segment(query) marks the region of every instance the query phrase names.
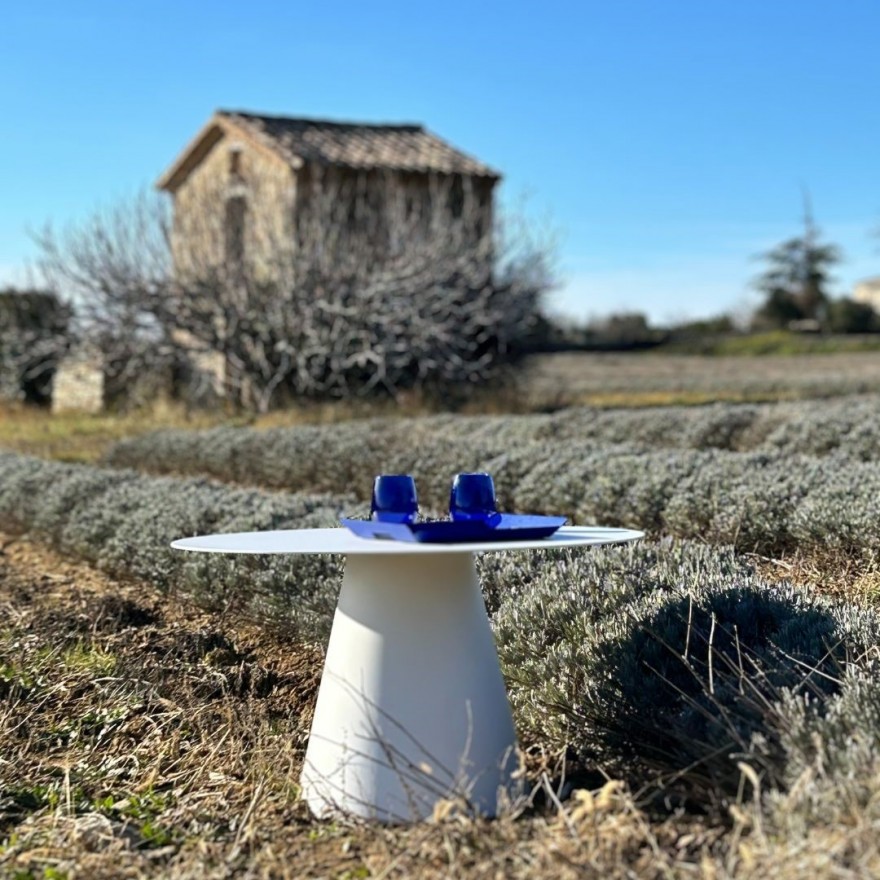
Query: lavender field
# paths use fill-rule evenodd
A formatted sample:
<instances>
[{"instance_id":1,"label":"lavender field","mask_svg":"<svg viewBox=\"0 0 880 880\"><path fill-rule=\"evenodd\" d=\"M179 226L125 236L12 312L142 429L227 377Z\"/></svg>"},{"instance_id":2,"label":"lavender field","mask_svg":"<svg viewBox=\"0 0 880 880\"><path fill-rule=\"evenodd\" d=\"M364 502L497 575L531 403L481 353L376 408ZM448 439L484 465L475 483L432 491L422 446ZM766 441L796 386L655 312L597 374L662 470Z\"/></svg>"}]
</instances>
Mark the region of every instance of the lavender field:
<instances>
[{"instance_id":1,"label":"lavender field","mask_svg":"<svg viewBox=\"0 0 880 880\"><path fill-rule=\"evenodd\" d=\"M534 876L575 877L583 865L600 865L604 876L692 876L697 863L718 876L816 876L863 877L880 871L880 688L876 673L880 652L880 462L880 395L856 393L828 399L619 408L572 407L523 415L433 415L274 427L221 427L148 432L107 445L98 465L70 464L11 451L0 454L0 521L8 550L0 560L8 622L0 640L3 752L30 768L26 780L4 762L2 820L7 864L49 844L92 876L115 876L110 852L125 852L134 876L149 875L152 858L176 876L194 876L197 851L210 850L220 877L248 834L249 860L271 873L290 852L308 853L314 871L343 876L407 876L417 863L431 876L449 876L449 845L468 876ZM460 469L491 471L505 509L564 514L571 522L642 527L648 538L630 547L480 557L481 578L524 754L531 799L493 823L449 816L428 827L418 849L411 831L316 823L305 815L294 787L342 569L331 559L192 558L169 550L170 539L204 532L335 525L341 515L366 516L371 478L378 472L414 473L426 515L442 514L450 477ZM234 777L216 787L225 750L207 759L218 711L238 752ZM51 827L61 798L75 799L64 841ZM156 740L136 735L147 705L163 731ZM299 829L277 853L264 843L290 822ZM168 761L160 747L170 736L191 759ZM98 829L106 846L85 850L85 828ZM187 687L169 671L182 662ZM38 584L34 557L49 580Z\"/></svg>"}]
</instances>

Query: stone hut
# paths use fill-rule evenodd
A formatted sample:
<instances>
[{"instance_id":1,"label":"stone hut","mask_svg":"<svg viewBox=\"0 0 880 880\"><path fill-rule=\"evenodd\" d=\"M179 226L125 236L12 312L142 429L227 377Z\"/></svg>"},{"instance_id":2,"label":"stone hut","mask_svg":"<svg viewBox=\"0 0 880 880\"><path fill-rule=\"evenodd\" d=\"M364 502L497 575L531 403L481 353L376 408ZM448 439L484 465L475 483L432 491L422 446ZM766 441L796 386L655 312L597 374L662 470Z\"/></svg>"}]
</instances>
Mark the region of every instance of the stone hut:
<instances>
[{"instance_id":1,"label":"stone hut","mask_svg":"<svg viewBox=\"0 0 880 880\"><path fill-rule=\"evenodd\" d=\"M102 358L99 352L86 348L69 353L59 364L53 377L51 401L51 410L53 414L65 412L78 412L88 414L97 414L103 411L105 403L105 378Z\"/></svg>"},{"instance_id":2,"label":"stone hut","mask_svg":"<svg viewBox=\"0 0 880 880\"><path fill-rule=\"evenodd\" d=\"M494 193L501 176L488 166L456 148L418 124L382 124L343 122L218 110L156 183L173 200L172 253L178 279L238 281L277 283L312 268L342 271L380 264L385 260L408 260L410 267L432 265L446 256L468 260L470 266L491 273ZM228 396L236 385L236 370L220 353L200 349L191 335L181 330L175 336L190 353L190 364L209 398Z\"/></svg>"},{"instance_id":3,"label":"stone hut","mask_svg":"<svg viewBox=\"0 0 880 880\"><path fill-rule=\"evenodd\" d=\"M269 272L304 248L319 249L330 261L345 256L354 232L368 233L369 259L398 256L407 249L459 228L455 246L491 255L494 189L501 176L493 169L456 148L419 124L380 124L341 122L218 110L156 183L158 188L170 194L174 203L173 249L176 271L197 273L211 266L225 265Z\"/></svg>"}]
</instances>

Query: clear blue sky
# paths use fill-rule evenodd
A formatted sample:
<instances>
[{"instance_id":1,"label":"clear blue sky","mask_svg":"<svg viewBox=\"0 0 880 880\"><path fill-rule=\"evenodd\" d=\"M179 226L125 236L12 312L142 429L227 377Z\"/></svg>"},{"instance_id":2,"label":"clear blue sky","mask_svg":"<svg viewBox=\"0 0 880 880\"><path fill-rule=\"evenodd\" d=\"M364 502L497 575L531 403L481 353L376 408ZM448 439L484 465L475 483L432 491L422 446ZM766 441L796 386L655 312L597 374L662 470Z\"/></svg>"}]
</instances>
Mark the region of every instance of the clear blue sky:
<instances>
[{"instance_id":1,"label":"clear blue sky","mask_svg":"<svg viewBox=\"0 0 880 880\"><path fill-rule=\"evenodd\" d=\"M150 184L217 107L373 121L419 121L505 173L504 199L515 204L525 192L530 213L559 229L563 288L552 298L555 307L577 317L636 308L659 320L711 313L747 304L755 254L799 230L802 184L810 187L818 223L849 257L838 273L843 292L859 277L880 273L880 255L871 230L880 225L880 2L873 0L626 0L572 3L388 2L119 2L7 0L0 23L0 282L18 280L33 250L26 231L50 219L62 223Z\"/></svg>"}]
</instances>

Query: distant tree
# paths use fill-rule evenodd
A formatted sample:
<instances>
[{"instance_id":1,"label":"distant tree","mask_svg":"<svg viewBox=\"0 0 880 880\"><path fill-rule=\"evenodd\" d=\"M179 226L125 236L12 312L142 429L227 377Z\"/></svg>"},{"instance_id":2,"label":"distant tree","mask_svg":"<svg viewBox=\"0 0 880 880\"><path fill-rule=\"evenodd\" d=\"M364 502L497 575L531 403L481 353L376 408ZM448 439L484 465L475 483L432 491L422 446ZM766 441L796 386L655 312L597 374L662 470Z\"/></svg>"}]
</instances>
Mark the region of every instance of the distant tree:
<instances>
[{"instance_id":1,"label":"distant tree","mask_svg":"<svg viewBox=\"0 0 880 880\"><path fill-rule=\"evenodd\" d=\"M587 326L585 333L586 347L615 350L650 347L661 343L665 338L665 333L651 327L648 319L643 313L635 312L614 313Z\"/></svg>"},{"instance_id":2,"label":"distant tree","mask_svg":"<svg viewBox=\"0 0 880 880\"><path fill-rule=\"evenodd\" d=\"M828 322L829 328L833 333L854 334L861 334L874 333L880 331L880 316L869 304L856 301L849 298L840 298L830 301L828 311Z\"/></svg>"},{"instance_id":3,"label":"distant tree","mask_svg":"<svg viewBox=\"0 0 880 880\"><path fill-rule=\"evenodd\" d=\"M674 339L699 339L705 337L712 337L734 333L737 329L732 316L728 314L721 314L714 317L685 321L668 327L669 336Z\"/></svg>"},{"instance_id":4,"label":"distant tree","mask_svg":"<svg viewBox=\"0 0 880 880\"><path fill-rule=\"evenodd\" d=\"M813 319L824 323L826 319L832 268L841 261L841 252L837 246L823 242L813 218L809 197L804 195L804 229L802 234L786 241L761 256L767 267L754 281L754 286L765 295L765 301L754 317L757 325L783 327L793 320Z\"/></svg>"},{"instance_id":5,"label":"distant tree","mask_svg":"<svg viewBox=\"0 0 880 880\"><path fill-rule=\"evenodd\" d=\"M804 311L793 294L786 290L778 288L766 291L766 299L763 305L756 311L753 323L757 328L769 327L776 328L784 328L794 321L803 320L806 316Z\"/></svg>"},{"instance_id":6,"label":"distant tree","mask_svg":"<svg viewBox=\"0 0 880 880\"><path fill-rule=\"evenodd\" d=\"M634 343L648 338L651 332L650 326L647 317L642 313L630 312L613 314L603 321L601 327L607 337L625 343Z\"/></svg>"},{"instance_id":7,"label":"distant tree","mask_svg":"<svg viewBox=\"0 0 880 880\"><path fill-rule=\"evenodd\" d=\"M525 352L530 353L548 352L566 350L577 348L582 344L583 328L577 326L574 321L559 316L539 313L533 323L530 331L521 338L521 344Z\"/></svg>"}]
</instances>

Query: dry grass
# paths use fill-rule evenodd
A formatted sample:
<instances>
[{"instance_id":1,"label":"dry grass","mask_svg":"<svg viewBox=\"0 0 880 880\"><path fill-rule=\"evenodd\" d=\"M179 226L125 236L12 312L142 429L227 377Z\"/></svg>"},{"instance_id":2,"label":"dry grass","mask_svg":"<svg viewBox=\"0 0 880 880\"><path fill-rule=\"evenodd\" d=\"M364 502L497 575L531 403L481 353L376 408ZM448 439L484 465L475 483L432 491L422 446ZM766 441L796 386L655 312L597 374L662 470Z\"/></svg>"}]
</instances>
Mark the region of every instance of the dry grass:
<instances>
[{"instance_id":1,"label":"dry grass","mask_svg":"<svg viewBox=\"0 0 880 880\"><path fill-rule=\"evenodd\" d=\"M492 823L468 821L452 813L438 824L394 831L369 825L311 822L298 796L297 782L322 661L319 648L290 645L255 629L187 607L171 606L141 586L116 583L21 540L7 543L0 576L0 597L7 622L0 636L0 684L4 698L0 727L0 836L7 839L0 853L0 869L26 876L113 877L163 876L408 876L446 876L471 867L495 872L508 864L516 877L534 860L537 843L569 836L568 824L551 815ZM671 844L672 827L651 829L624 793L612 786L593 804L587 841L580 844L592 859L650 867L658 832ZM550 849L540 857L549 870L557 859ZM554 876L571 876L565 857ZM597 825L615 831L596 841Z\"/></svg>"},{"instance_id":2,"label":"dry grass","mask_svg":"<svg viewBox=\"0 0 880 880\"><path fill-rule=\"evenodd\" d=\"M122 439L164 428L173 428L197 430L221 425L267 427L331 422L389 414L419 415L430 410L414 401L403 404L313 404L275 412L259 417L222 411L189 411L177 404L159 403L151 409L141 409L121 414L113 413L94 415L72 412L53 415L46 409L21 405L0 404L0 447L24 453L71 462L90 463L99 460L110 445Z\"/></svg>"},{"instance_id":3,"label":"dry grass","mask_svg":"<svg viewBox=\"0 0 880 880\"><path fill-rule=\"evenodd\" d=\"M279 636L184 605L172 605L145 585L119 583L23 539L0 539L0 802L0 876L19 878L141 878L152 877L427 878L836 877L873 877L880 868L877 828L859 819L789 838L766 826L756 802L760 781L744 779L743 794L726 824L713 827L700 818L676 813L649 816L623 786L611 780L593 790L569 791L537 755L529 762L530 778L537 792L532 805L494 821L473 820L450 808L425 825L391 828L359 823L313 821L298 799L297 781L323 656L315 646L288 644Z\"/></svg>"},{"instance_id":4,"label":"dry grass","mask_svg":"<svg viewBox=\"0 0 880 880\"><path fill-rule=\"evenodd\" d=\"M750 554L760 575L771 583L789 581L806 586L823 594L843 599L863 607L880 607L880 558L868 556L858 558L841 550L810 551L809 553L800 551L778 558Z\"/></svg>"},{"instance_id":5,"label":"dry grass","mask_svg":"<svg viewBox=\"0 0 880 880\"><path fill-rule=\"evenodd\" d=\"M209 411L188 411L181 405L162 402L149 409L141 409L125 413L108 413L95 415L73 412L52 415L46 408L0 403L0 447L23 453L70 462L87 463L98 461L112 444L120 440L159 429L174 428L195 430L220 426L251 426L259 428L326 423L386 416L416 416L438 411L439 407L418 396L405 396L398 401L365 402L311 403L272 412L261 417L221 410ZM479 411L488 411L488 406L472 405Z\"/></svg>"},{"instance_id":6,"label":"dry grass","mask_svg":"<svg viewBox=\"0 0 880 880\"><path fill-rule=\"evenodd\" d=\"M0 446L17 451L72 462L91 462L97 460L113 442L148 431L169 427L198 429L210 427L222 420L219 416L208 414L189 415L181 407L159 404L151 411L138 411L125 414L110 413L98 415L89 415L75 412L53 415L46 409L21 405L0 404Z\"/></svg>"}]
</instances>

